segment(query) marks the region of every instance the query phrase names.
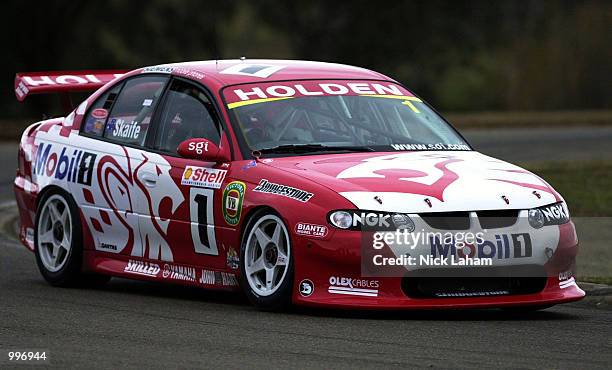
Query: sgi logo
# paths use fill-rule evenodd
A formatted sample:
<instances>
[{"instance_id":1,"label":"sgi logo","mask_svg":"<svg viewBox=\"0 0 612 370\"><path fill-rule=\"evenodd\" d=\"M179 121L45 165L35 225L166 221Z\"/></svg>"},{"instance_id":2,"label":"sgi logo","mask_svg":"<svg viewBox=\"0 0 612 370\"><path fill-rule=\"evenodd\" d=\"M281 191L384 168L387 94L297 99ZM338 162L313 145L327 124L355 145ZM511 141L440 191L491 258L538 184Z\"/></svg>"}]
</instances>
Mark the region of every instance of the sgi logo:
<instances>
[{"instance_id":1,"label":"sgi logo","mask_svg":"<svg viewBox=\"0 0 612 370\"><path fill-rule=\"evenodd\" d=\"M91 185L92 181L94 163L97 155L86 151L74 149L70 155L66 153L70 151L64 146L60 153L52 151L53 144L46 144L41 142L38 147L35 161L33 171L35 175L40 176L54 177L59 180L64 180L85 185Z\"/></svg>"}]
</instances>

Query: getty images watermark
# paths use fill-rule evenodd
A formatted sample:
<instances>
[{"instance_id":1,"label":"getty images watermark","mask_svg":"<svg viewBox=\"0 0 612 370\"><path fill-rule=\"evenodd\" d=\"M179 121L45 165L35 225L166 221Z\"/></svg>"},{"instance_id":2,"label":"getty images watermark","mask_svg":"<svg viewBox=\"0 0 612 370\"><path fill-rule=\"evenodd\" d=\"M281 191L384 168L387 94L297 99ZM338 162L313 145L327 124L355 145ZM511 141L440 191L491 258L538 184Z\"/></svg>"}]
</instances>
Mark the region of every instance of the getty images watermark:
<instances>
[{"instance_id":1,"label":"getty images watermark","mask_svg":"<svg viewBox=\"0 0 612 370\"><path fill-rule=\"evenodd\" d=\"M372 234L372 248L376 251L382 251L386 245L394 252L394 256L386 256L381 253L375 253L371 255L371 263L375 266L381 267L390 266L417 267L462 266L493 266L493 257L502 244L485 241L484 232L432 232L423 230L418 232L401 229L393 231L377 231Z\"/></svg>"}]
</instances>

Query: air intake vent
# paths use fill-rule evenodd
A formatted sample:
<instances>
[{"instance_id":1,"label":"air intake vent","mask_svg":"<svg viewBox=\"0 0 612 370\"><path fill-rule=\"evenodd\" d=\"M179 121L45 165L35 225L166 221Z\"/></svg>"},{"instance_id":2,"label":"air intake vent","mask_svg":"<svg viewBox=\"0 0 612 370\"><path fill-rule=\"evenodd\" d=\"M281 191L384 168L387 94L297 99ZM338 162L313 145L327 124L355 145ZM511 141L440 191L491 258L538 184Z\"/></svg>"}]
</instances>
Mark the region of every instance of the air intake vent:
<instances>
[{"instance_id":1,"label":"air intake vent","mask_svg":"<svg viewBox=\"0 0 612 370\"><path fill-rule=\"evenodd\" d=\"M484 229L491 229L509 227L515 224L518 218L519 210L488 210L486 211L478 211L476 212L478 216L480 225Z\"/></svg>"},{"instance_id":2,"label":"air intake vent","mask_svg":"<svg viewBox=\"0 0 612 370\"><path fill-rule=\"evenodd\" d=\"M440 230L466 230L470 228L470 223L469 212L441 212L439 213L426 213L418 215L431 227Z\"/></svg>"},{"instance_id":3,"label":"air intake vent","mask_svg":"<svg viewBox=\"0 0 612 370\"><path fill-rule=\"evenodd\" d=\"M544 289L547 279L545 271L539 266L524 265L526 266L514 266L510 268L482 268L478 270L474 269L462 269L460 274L456 270L418 271L411 276L407 276L402 279L402 289L404 294L412 298L450 298L487 296L532 294L540 292Z\"/></svg>"}]
</instances>

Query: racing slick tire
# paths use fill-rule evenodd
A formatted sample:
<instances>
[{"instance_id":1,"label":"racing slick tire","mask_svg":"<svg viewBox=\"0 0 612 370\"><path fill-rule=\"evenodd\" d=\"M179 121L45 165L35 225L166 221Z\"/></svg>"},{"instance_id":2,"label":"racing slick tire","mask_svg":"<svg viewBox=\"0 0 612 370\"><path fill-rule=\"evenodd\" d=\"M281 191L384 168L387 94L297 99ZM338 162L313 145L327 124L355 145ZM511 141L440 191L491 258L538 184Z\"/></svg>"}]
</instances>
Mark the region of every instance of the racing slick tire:
<instances>
[{"instance_id":1,"label":"racing slick tire","mask_svg":"<svg viewBox=\"0 0 612 370\"><path fill-rule=\"evenodd\" d=\"M82 272L83 253L82 248L82 231L78 208L70 195L61 189L53 189L43 195L38 205L34 230L34 249L36 261L40 272L47 282L54 286L101 286L110 280L109 276L93 274L86 274Z\"/></svg>"},{"instance_id":2,"label":"racing slick tire","mask_svg":"<svg viewBox=\"0 0 612 370\"><path fill-rule=\"evenodd\" d=\"M293 280L293 257L291 251L291 240L289 232L285 224L278 214L269 210L260 210L250 218L243 234L240 252L241 285L250 302L259 309L270 311L281 311L291 304Z\"/></svg>"}]
</instances>

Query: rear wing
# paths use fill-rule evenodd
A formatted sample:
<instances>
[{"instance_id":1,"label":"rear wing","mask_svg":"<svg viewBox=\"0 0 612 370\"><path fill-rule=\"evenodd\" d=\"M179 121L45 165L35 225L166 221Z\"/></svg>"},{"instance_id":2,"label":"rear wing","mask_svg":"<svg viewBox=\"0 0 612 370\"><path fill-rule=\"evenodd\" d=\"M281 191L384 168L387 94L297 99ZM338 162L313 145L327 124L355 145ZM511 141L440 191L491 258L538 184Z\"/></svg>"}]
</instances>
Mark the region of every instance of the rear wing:
<instances>
[{"instance_id":1,"label":"rear wing","mask_svg":"<svg viewBox=\"0 0 612 370\"><path fill-rule=\"evenodd\" d=\"M62 99L65 109L72 105L68 93L94 91L103 86L107 83L128 72L125 70L86 70L84 71L59 71L43 72L17 73L15 77L15 94L18 101L23 102L27 96L34 94L57 93L64 95Z\"/></svg>"}]
</instances>

